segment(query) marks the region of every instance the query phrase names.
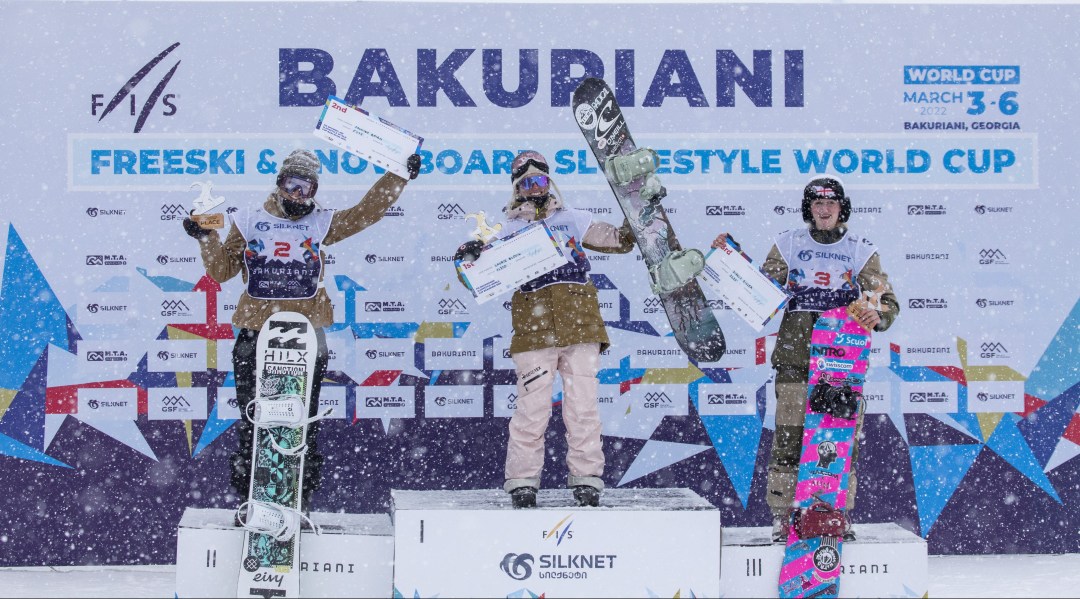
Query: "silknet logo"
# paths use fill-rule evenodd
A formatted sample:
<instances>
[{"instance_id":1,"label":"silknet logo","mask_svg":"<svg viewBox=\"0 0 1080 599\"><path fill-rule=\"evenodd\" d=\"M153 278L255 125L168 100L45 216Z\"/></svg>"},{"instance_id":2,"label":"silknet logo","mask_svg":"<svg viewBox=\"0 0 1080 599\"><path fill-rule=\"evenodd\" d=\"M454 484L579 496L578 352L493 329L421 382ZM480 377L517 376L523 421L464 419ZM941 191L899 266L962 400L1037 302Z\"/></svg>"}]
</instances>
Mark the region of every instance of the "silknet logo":
<instances>
[{"instance_id":1,"label":"silknet logo","mask_svg":"<svg viewBox=\"0 0 1080 599\"><path fill-rule=\"evenodd\" d=\"M175 115L178 109L174 102L177 95L165 92L168 84L182 61L177 60L167 72L154 85L148 84L140 87L140 83L154 70L156 66L168 57L181 43L176 42L158 54L128 78L106 103L104 99L108 94L102 93L91 93L91 115L97 117L98 123L123 105L131 116L137 116L133 132L138 133L142 130L148 118L153 112L159 101L162 106L160 114L167 117ZM137 109L137 105L141 100L141 107Z\"/></svg>"},{"instance_id":2,"label":"silknet logo","mask_svg":"<svg viewBox=\"0 0 1080 599\"><path fill-rule=\"evenodd\" d=\"M534 558L531 554L525 553L521 554L509 553L505 555L500 564L500 568L506 575L515 580L524 580L529 578L532 574Z\"/></svg>"},{"instance_id":3,"label":"silknet logo","mask_svg":"<svg viewBox=\"0 0 1080 599\"><path fill-rule=\"evenodd\" d=\"M788 207L781 205L776 205L773 209L774 213L781 216L789 214L795 214L801 212L801 208Z\"/></svg>"}]
</instances>

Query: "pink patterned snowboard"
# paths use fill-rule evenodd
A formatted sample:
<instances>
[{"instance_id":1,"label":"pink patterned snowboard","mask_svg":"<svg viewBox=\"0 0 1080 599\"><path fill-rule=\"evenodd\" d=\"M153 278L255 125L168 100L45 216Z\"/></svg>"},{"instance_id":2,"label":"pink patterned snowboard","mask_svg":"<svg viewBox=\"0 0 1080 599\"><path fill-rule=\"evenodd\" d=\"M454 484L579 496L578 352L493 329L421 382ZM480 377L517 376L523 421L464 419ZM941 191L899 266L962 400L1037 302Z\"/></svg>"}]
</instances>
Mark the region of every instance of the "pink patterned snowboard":
<instances>
[{"instance_id":1,"label":"pink patterned snowboard","mask_svg":"<svg viewBox=\"0 0 1080 599\"><path fill-rule=\"evenodd\" d=\"M848 312L845 306L822 312L812 332L808 395L803 440L803 450L795 493L796 505L805 510L818 503L817 513L807 517L805 511L793 510L789 523L788 541L779 579L779 597L838 597L841 566L842 535L800 536L795 522L809 522L812 517L828 513L821 502L841 511L846 507L850 458L855 441L856 418L842 408L832 408L834 415L814 410L830 403L827 399L841 397L841 405L862 404L861 396L870 352L870 335Z\"/></svg>"}]
</instances>

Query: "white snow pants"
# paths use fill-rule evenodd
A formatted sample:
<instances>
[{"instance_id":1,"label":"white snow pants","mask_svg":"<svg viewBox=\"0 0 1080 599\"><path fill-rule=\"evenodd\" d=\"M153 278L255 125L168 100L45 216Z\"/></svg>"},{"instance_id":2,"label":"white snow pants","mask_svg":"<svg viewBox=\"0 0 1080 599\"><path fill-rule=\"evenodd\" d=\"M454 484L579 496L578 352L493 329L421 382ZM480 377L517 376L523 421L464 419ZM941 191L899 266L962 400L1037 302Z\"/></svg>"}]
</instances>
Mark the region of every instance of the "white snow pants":
<instances>
[{"instance_id":1,"label":"white snow pants","mask_svg":"<svg viewBox=\"0 0 1080 599\"><path fill-rule=\"evenodd\" d=\"M505 491L525 486L539 488L544 459L545 434L551 415L552 390L556 371L562 377L563 385L562 413L568 448L566 459L569 471L568 486L588 485L603 490L602 476L605 460L602 448L601 427L597 400L600 345L596 342L560 347L548 348L513 354L518 378L516 408L509 425L509 438L505 468Z\"/></svg>"}]
</instances>

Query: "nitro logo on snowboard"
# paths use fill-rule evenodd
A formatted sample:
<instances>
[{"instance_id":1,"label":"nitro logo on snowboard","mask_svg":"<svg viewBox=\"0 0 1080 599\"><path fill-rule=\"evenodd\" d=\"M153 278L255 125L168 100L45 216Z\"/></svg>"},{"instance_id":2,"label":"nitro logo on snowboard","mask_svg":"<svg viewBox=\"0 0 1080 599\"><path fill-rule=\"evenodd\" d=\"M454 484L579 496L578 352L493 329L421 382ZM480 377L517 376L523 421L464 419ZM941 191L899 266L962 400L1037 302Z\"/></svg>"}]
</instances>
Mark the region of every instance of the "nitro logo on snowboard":
<instances>
[{"instance_id":1,"label":"nitro logo on snowboard","mask_svg":"<svg viewBox=\"0 0 1080 599\"><path fill-rule=\"evenodd\" d=\"M166 74L151 88L144 86L137 93L136 88L151 71L181 44L176 42L164 50L136 71L113 95L106 106L104 100L106 93L91 93L91 115L98 117L98 123L119 107L127 98L128 110L131 116L135 116L137 103L142 98L142 105L139 109L133 132L139 134L160 98L163 107L161 114L165 116L173 116L178 111L173 101L177 95L164 93L166 87L176 71L181 61L177 60Z\"/></svg>"}]
</instances>

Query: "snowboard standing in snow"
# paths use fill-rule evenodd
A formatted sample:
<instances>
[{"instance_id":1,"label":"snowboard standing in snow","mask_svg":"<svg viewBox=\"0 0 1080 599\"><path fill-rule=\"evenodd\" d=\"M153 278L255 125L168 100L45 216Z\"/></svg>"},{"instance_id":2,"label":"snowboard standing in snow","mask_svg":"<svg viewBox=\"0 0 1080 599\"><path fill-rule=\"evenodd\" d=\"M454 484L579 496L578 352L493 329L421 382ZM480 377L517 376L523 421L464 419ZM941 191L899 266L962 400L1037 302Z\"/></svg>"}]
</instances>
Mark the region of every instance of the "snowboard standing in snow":
<instances>
[{"instance_id":1,"label":"snowboard standing in snow","mask_svg":"<svg viewBox=\"0 0 1080 599\"><path fill-rule=\"evenodd\" d=\"M268 318L260 330L257 342L258 363L256 396L243 416L251 419L255 425L252 470L248 501L240 506L237 517L246 531L237 589L237 597L299 597L299 549L301 521L307 519L300 511L307 424L314 419L307 417L317 350L316 332L306 317L296 312L280 312Z\"/></svg>"},{"instance_id":2,"label":"snowboard standing in snow","mask_svg":"<svg viewBox=\"0 0 1080 599\"><path fill-rule=\"evenodd\" d=\"M574 92L572 103L575 119L606 176L619 204L633 231L637 245L649 270L653 292L659 296L678 344L693 362L710 362L718 360L726 350L724 335L695 277L704 266L704 257L699 250L682 250L660 201L667 194L654 173L659 161L655 152L645 148L637 148L630 134L625 119L610 87L602 79L586 78Z\"/></svg>"},{"instance_id":3,"label":"snowboard standing in snow","mask_svg":"<svg viewBox=\"0 0 1080 599\"><path fill-rule=\"evenodd\" d=\"M790 513L786 548L779 579L779 597L837 597L839 590L843 537L847 524L845 510L847 499L850 458L854 448L857 418L863 405L862 392L870 350L870 333L858 323L848 307L844 306L822 312L812 331L808 391L801 458L795 492L795 506Z\"/></svg>"}]
</instances>

